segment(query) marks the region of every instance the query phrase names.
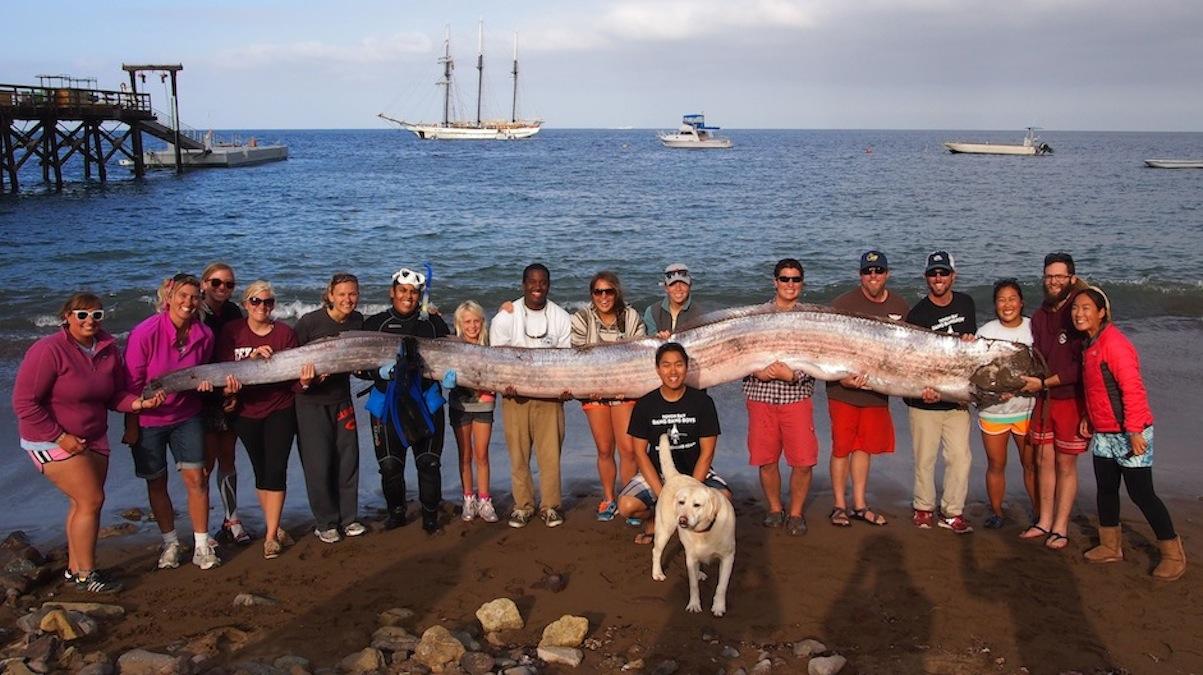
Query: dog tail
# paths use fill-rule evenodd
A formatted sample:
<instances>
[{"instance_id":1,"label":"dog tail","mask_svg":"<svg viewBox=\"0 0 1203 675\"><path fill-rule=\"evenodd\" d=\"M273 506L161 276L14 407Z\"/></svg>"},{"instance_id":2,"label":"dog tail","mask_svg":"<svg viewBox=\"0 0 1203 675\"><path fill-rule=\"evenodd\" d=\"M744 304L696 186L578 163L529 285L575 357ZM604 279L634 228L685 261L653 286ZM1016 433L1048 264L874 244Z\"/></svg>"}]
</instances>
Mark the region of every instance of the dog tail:
<instances>
[{"instance_id":1,"label":"dog tail","mask_svg":"<svg viewBox=\"0 0 1203 675\"><path fill-rule=\"evenodd\" d=\"M658 447L661 471L665 480L666 481L680 474L675 466L672 455L669 439L667 434L661 434Z\"/></svg>"}]
</instances>

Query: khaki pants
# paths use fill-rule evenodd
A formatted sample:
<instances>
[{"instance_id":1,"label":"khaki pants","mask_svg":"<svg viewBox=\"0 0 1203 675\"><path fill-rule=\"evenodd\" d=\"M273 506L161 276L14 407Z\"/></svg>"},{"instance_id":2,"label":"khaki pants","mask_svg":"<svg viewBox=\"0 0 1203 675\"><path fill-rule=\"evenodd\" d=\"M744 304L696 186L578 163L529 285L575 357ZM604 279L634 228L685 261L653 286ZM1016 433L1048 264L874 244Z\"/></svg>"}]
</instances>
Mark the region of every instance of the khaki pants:
<instances>
[{"instance_id":1,"label":"khaki pants","mask_svg":"<svg viewBox=\"0 0 1203 675\"><path fill-rule=\"evenodd\" d=\"M938 452L942 447L945 466L943 481L943 494L939 507L944 518L962 514L966 499L972 458L970 447L970 413L966 410L927 410L908 407L915 463L914 472L914 495L913 506L916 510L935 511L936 489L934 475Z\"/></svg>"},{"instance_id":2,"label":"khaki pants","mask_svg":"<svg viewBox=\"0 0 1203 675\"><path fill-rule=\"evenodd\" d=\"M510 461L514 510L532 514L534 510L533 480L530 465L532 445L537 460L540 477L541 508L561 508L560 455L565 432L564 410L562 402L537 399L503 397L501 403L502 419Z\"/></svg>"}]
</instances>

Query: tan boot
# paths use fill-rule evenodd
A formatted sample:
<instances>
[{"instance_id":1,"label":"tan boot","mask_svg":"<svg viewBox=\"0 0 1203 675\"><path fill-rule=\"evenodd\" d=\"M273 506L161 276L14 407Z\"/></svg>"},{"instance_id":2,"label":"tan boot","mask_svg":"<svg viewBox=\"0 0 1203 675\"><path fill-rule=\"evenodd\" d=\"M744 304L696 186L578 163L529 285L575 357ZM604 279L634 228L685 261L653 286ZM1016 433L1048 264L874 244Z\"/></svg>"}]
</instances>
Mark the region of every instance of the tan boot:
<instances>
[{"instance_id":1,"label":"tan boot","mask_svg":"<svg viewBox=\"0 0 1203 675\"><path fill-rule=\"evenodd\" d=\"M1123 560L1121 526L1113 527L1099 527L1098 532L1100 541L1099 545L1086 551L1083 557L1090 563L1103 563L1118 562Z\"/></svg>"},{"instance_id":2,"label":"tan boot","mask_svg":"<svg viewBox=\"0 0 1203 675\"><path fill-rule=\"evenodd\" d=\"M1162 581L1173 581L1182 577L1186 570L1186 558L1180 537L1165 541L1157 541L1161 554L1161 560L1152 573L1155 578Z\"/></svg>"}]
</instances>

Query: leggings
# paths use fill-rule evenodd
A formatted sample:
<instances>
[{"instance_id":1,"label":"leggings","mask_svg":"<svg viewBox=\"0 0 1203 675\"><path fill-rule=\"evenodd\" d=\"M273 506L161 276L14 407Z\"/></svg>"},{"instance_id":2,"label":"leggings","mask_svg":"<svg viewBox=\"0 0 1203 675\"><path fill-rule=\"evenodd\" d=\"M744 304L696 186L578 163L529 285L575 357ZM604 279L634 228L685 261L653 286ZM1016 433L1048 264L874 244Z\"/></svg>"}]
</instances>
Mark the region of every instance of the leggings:
<instances>
[{"instance_id":1,"label":"leggings","mask_svg":"<svg viewBox=\"0 0 1203 675\"><path fill-rule=\"evenodd\" d=\"M407 450L405 442L400 438L392 425L371 415L370 420L374 447L382 481L382 490L389 512L404 514L406 506L406 488L405 469ZM442 499L441 456L444 443L445 421L444 409L440 408L432 415L435 428L433 436L418 443L412 448L418 483L418 494L424 517L432 517L436 513Z\"/></svg>"},{"instance_id":2,"label":"leggings","mask_svg":"<svg viewBox=\"0 0 1203 675\"><path fill-rule=\"evenodd\" d=\"M294 408L290 406L285 409L276 411L261 419L253 419L240 416L235 419L234 427L250 458L254 472L256 489L261 490L283 492L286 488L288 460L296 432L296 417Z\"/></svg>"},{"instance_id":3,"label":"leggings","mask_svg":"<svg viewBox=\"0 0 1203 675\"><path fill-rule=\"evenodd\" d=\"M1121 479L1125 483L1130 498L1140 509L1159 540L1173 540L1176 536L1171 518L1163 502L1154 492L1151 467L1129 468L1121 467L1114 459L1092 456L1097 488L1097 502L1100 525L1104 527L1115 527L1120 525L1120 503L1119 490Z\"/></svg>"}]
</instances>

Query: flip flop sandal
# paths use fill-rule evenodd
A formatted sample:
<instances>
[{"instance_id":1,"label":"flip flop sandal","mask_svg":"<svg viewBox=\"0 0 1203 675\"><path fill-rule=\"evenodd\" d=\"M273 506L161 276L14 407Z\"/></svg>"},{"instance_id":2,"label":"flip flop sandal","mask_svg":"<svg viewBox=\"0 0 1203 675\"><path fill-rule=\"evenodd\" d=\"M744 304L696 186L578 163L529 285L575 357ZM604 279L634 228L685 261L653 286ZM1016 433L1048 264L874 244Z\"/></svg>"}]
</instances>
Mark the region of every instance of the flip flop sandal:
<instances>
[{"instance_id":1,"label":"flip flop sandal","mask_svg":"<svg viewBox=\"0 0 1203 675\"><path fill-rule=\"evenodd\" d=\"M854 519L860 520L875 526L883 526L887 524L887 520L881 515L872 510L871 508L866 506L864 509L853 509L849 511L849 516ZM872 518L868 517L871 513Z\"/></svg>"},{"instance_id":2,"label":"flip flop sandal","mask_svg":"<svg viewBox=\"0 0 1203 675\"><path fill-rule=\"evenodd\" d=\"M842 508L834 507L829 516L829 521L833 526L842 527L850 527L851 523L848 517L846 510Z\"/></svg>"},{"instance_id":3,"label":"flip flop sandal","mask_svg":"<svg viewBox=\"0 0 1203 675\"><path fill-rule=\"evenodd\" d=\"M1035 524L1034 524L1019 535L1019 538L1024 539L1032 539L1045 538L1049 537L1052 533L1045 529ZM1033 530L1037 530L1036 534L1030 534L1028 533Z\"/></svg>"},{"instance_id":4,"label":"flip flop sandal","mask_svg":"<svg viewBox=\"0 0 1203 675\"><path fill-rule=\"evenodd\" d=\"M1067 535L1055 532L1051 532L1048 536L1045 542L1045 547L1052 550L1060 550L1066 548L1069 542Z\"/></svg>"}]
</instances>

